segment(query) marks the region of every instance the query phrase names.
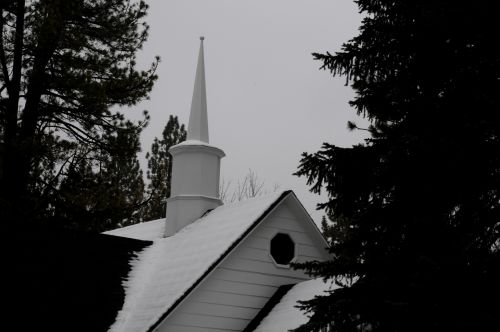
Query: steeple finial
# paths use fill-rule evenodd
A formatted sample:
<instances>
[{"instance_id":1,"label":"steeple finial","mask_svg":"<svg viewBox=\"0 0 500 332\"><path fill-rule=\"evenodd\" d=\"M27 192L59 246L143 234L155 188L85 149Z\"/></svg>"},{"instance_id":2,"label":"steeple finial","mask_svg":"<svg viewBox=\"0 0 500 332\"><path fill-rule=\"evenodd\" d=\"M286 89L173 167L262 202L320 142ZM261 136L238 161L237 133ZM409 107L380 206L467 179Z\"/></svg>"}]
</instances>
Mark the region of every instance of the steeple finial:
<instances>
[{"instance_id":1,"label":"steeple finial","mask_svg":"<svg viewBox=\"0 0 500 332\"><path fill-rule=\"evenodd\" d=\"M188 127L187 140L197 140L209 143L207 111L206 90L205 76L204 59L204 52L203 45L204 37L200 36L200 45L199 54L196 72L195 82L192 100L189 122Z\"/></svg>"}]
</instances>

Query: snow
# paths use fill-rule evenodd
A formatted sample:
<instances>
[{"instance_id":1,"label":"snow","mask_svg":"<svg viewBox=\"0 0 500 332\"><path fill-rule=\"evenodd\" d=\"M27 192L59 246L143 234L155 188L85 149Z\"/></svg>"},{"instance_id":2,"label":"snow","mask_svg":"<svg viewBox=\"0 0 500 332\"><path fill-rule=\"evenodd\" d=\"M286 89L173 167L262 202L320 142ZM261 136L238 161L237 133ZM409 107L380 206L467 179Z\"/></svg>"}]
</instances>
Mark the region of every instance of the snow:
<instances>
[{"instance_id":1,"label":"snow","mask_svg":"<svg viewBox=\"0 0 500 332\"><path fill-rule=\"evenodd\" d=\"M141 240L146 240L150 241L158 239L163 237L165 226L165 218L154 220L153 221L145 222L109 231L102 233L104 234L136 239Z\"/></svg>"},{"instance_id":2,"label":"snow","mask_svg":"<svg viewBox=\"0 0 500 332\"><path fill-rule=\"evenodd\" d=\"M199 140L188 139L190 140L186 140L174 146L201 146L205 146L217 148L214 146L209 144L209 143Z\"/></svg>"},{"instance_id":3,"label":"snow","mask_svg":"<svg viewBox=\"0 0 500 332\"><path fill-rule=\"evenodd\" d=\"M292 287L289 291L262 321L258 327L253 332L286 331L294 329L307 322L309 318L305 312L296 307L299 300L308 300L312 299L317 295L326 294L327 290L332 290L338 286L336 286L330 282L325 282L321 279L315 279L307 281L301 282Z\"/></svg>"},{"instance_id":4,"label":"snow","mask_svg":"<svg viewBox=\"0 0 500 332\"><path fill-rule=\"evenodd\" d=\"M158 226L159 235L151 236L150 231L158 221L140 224L135 228L106 232L115 235L125 234L142 237L146 234L148 238L154 241L152 245L143 250L132 263L132 267L127 280L124 282L125 294L125 302L109 332L138 332L145 331L161 318L164 313L193 285L202 277L205 272L239 240L242 236L283 193L275 193L268 196L263 196L232 204L220 206L198 220L187 226L171 237L159 238L163 233ZM143 232L142 227L148 228Z\"/></svg>"}]
</instances>

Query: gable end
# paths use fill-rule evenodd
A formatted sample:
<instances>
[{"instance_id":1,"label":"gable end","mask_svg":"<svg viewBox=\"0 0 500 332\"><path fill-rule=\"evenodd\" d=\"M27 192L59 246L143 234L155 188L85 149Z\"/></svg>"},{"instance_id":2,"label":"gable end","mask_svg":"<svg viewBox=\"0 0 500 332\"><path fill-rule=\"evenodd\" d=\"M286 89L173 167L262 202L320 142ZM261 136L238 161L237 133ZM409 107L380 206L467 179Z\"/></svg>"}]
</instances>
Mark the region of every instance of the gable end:
<instances>
[{"instance_id":1,"label":"gable end","mask_svg":"<svg viewBox=\"0 0 500 332\"><path fill-rule=\"evenodd\" d=\"M169 307L167 311L158 318L155 323L148 328L147 332L153 332L171 312L175 310L194 289L220 264L232 250L255 229L260 223L268 215L291 193L293 194L292 190L287 190L282 193L256 220L220 257L205 271L201 277L197 279L195 283L180 297Z\"/></svg>"}]
</instances>

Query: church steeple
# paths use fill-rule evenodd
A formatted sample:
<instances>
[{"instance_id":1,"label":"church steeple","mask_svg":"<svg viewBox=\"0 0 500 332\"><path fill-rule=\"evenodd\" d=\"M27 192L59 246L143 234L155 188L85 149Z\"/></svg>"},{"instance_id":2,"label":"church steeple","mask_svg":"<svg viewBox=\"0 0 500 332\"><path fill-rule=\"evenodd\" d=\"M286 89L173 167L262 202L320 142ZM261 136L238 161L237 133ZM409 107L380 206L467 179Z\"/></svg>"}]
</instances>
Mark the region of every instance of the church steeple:
<instances>
[{"instance_id":1,"label":"church steeple","mask_svg":"<svg viewBox=\"0 0 500 332\"><path fill-rule=\"evenodd\" d=\"M203 45L204 37L200 37L200 43L199 54L196 72L195 81L188 127L187 140L198 140L209 144L207 109L206 86L205 77L204 54L204 50Z\"/></svg>"},{"instance_id":2,"label":"church steeple","mask_svg":"<svg viewBox=\"0 0 500 332\"><path fill-rule=\"evenodd\" d=\"M218 197L219 193L220 159L225 156L223 151L215 146L209 145L205 77L203 41L204 37L200 37L201 41L194 88L188 129L187 140L170 148L169 152L172 156L171 197L167 199L167 212L165 232L165 236L171 236L187 225L203 216L207 211L222 205L222 201Z\"/></svg>"}]
</instances>

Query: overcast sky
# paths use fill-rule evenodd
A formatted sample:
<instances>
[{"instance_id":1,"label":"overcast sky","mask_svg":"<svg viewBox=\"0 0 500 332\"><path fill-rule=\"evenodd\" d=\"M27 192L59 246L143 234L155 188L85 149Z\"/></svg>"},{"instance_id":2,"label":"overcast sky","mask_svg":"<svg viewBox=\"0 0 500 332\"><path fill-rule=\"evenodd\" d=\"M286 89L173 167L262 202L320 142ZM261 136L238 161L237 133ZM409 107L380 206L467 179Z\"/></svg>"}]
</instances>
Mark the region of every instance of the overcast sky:
<instances>
[{"instance_id":1,"label":"overcast sky","mask_svg":"<svg viewBox=\"0 0 500 332\"><path fill-rule=\"evenodd\" d=\"M222 160L221 178L236 183L252 168L271 190L276 183L283 189L293 189L315 220L319 221L323 213L315 211L316 204L327 199L310 193L304 179L291 175L296 171L302 151L316 152L324 141L340 146L350 146L363 140L362 132L349 132L346 127L347 120L359 121L347 102L353 97L352 88L344 86L346 78L333 78L328 71L319 71L320 62L312 60L311 52L334 52L340 49L341 44L356 35L361 19L353 0L149 0L150 10L146 20L150 26L149 40L138 56L138 64L144 68L158 54L162 59L158 71L159 78L148 100L134 107L139 112L147 108L151 115L151 123L142 135L142 150L148 151L155 136L160 136L170 114L177 115L182 123L187 125L194 82L200 36L205 36L205 57L210 143L224 150L227 156Z\"/></svg>"}]
</instances>

